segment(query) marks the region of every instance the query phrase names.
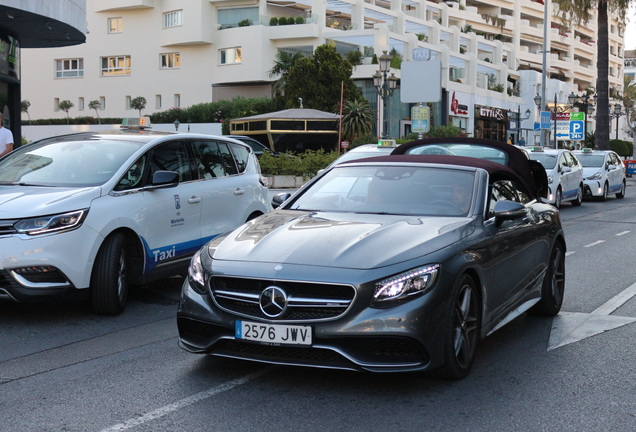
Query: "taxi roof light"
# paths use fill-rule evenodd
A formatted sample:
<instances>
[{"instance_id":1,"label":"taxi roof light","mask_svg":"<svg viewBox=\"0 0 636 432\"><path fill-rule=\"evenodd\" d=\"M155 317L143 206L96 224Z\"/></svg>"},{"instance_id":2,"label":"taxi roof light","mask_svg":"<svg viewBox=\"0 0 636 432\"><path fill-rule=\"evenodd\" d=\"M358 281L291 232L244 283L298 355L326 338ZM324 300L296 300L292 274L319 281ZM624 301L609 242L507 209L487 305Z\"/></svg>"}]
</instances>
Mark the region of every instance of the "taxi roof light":
<instances>
[{"instance_id":1,"label":"taxi roof light","mask_svg":"<svg viewBox=\"0 0 636 432\"><path fill-rule=\"evenodd\" d=\"M541 146L531 146L530 149L531 152L543 152L544 150L545 149Z\"/></svg>"},{"instance_id":2,"label":"taxi roof light","mask_svg":"<svg viewBox=\"0 0 636 432\"><path fill-rule=\"evenodd\" d=\"M378 147L381 148L386 148L397 147L396 141L393 139L380 139L378 142Z\"/></svg>"},{"instance_id":3,"label":"taxi roof light","mask_svg":"<svg viewBox=\"0 0 636 432\"><path fill-rule=\"evenodd\" d=\"M123 118L122 122L120 126L121 129L133 130L140 130L149 129L151 126L151 122L150 117L144 116L146 117L135 117Z\"/></svg>"}]
</instances>

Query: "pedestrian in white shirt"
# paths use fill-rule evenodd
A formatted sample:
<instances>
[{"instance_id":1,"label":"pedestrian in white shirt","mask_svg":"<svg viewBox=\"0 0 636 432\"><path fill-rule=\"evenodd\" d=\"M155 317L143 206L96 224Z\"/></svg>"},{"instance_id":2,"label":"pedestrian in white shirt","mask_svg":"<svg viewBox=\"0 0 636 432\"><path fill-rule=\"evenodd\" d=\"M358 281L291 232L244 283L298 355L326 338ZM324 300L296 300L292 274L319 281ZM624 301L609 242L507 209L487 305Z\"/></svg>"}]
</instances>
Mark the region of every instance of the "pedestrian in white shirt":
<instances>
[{"instance_id":1,"label":"pedestrian in white shirt","mask_svg":"<svg viewBox=\"0 0 636 432\"><path fill-rule=\"evenodd\" d=\"M0 113L0 157L12 151L13 150L14 142L13 135L9 129L3 127L3 117Z\"/></svg>"}]
</instances>

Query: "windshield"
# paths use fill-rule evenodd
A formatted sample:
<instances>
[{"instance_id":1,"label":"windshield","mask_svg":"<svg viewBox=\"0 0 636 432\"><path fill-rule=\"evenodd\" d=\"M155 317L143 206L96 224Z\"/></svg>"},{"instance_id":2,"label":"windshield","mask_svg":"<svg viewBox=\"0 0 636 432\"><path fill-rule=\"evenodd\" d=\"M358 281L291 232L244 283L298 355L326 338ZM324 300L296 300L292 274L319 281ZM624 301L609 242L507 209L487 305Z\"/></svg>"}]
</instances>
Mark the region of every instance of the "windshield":
<instances>
[{"instance_id":1,"label":"windshield","mask_svg":"<svg viewBox=\"0 0 636 432\"><path fill-rule=\"evenodd\" d=\"M475 172L462 169L403 166L338 166L326 174L310 187L290 205L290 209L310 211L320 211L412 215L460 216L466 216L472 204Z\"/></svg>"},{"instance_id":2,"label":"windshield","mask_svg":"<svg viewBox=\"0 0 636 432\"><path fill-rule=\"evenodd\" d=\"M493 161L506 166L508 162L508 155L503 151L496 148L484 146L485 145L457 143L437 143L433 145L426 145L410 148L405 154L430 154L451 155L471 157Z\"/></svg>"},{"instance_id":3,"label":"windshield","mask_svg":"<svg viewBox=\"0 0 636 432\"><path fill-rule=\"evenodd\" d=\"M557 155L548 154L544 153L530 153L529 157L533 160L537 161L547 170L551 170L555 168L557 163Z\"/></svg>"},{"instance_id":4,"label":"windshield","mask_svg":"<svg viewBox=\"0 0 636 432\"><path fill-rule=\"evenodd\" d=\"M604 155L593 155L577 154L576 156L578 160L579 160L583 167L602 167L604 163L605 159Z\"/></svg>"},{"instance_id":5,"label":"windshield","mask_svg":"<svg viewBox=\"0 0 636 432\"><path fill-rule=\"evenodd\" d=\"M107 140L91 141L86 140L76 141L64 141L53 139L24 146L15 151L0 161L0 184L10 184L48 186L63 186L67 187L100 185L109 180L122 165L143 144L116 140L111 141Z\"/></svg>"}]
</instances>

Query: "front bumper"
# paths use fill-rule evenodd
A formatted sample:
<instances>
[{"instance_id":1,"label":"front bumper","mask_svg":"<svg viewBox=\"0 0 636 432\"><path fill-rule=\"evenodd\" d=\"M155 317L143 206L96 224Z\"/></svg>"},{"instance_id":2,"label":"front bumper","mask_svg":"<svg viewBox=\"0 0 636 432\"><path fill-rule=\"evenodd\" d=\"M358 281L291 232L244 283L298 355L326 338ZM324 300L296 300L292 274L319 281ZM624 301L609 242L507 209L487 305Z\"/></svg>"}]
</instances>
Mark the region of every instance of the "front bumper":
<instances>
[{"instance_id":1,"label":"front bumper","mask_svg":"<svg viewBox=\"0 0 636 432\"><path fill-rule=\"evenodd\" d=\"M91 229L84 227L75 230L54 234L28 237L30 236L16 234L0 237L0 300L9 300L22 302L74 298L85 295L82 288L88 288L98 239L97 233Z\"/></svg>"},{"instance_id":2,"label":"front bumper","mask_svg":"<svg viewBox=\"0 0 636 432\"><path fill-rule=\"evenodd\" d=\"M220 309L208 294L201 295L193 290L185 279L177 319L180 346L190 352L275 364L380 372L418 371L431 369L442 364L443 328L445 320L439 313L440 307L433 306L439 302L435 289L424 295L397 306L385 309L373 309L369 307L370 296L361 295L361 288L353 302L344 314L333 320L316 320L296 321L290 324L311 325L313 332L312 346L301 346L254 343L235 338L235 324L237 320L259 321L257 319L238 316ZM265 323L281 323L276 321L260 320Z\"/></svg>"}]
</instances>

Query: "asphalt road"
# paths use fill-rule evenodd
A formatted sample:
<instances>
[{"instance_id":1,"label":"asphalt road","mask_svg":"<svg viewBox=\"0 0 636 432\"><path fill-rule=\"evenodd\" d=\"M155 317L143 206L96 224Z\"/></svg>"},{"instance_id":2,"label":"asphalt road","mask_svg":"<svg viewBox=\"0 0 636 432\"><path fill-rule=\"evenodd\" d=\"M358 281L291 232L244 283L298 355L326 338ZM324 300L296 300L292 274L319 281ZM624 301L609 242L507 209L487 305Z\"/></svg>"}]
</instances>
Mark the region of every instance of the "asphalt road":
<instances>
[{"instance_id":1,"label":"asphalt road","mask_svg":"<svg viewBox=\"0 0 636 432\"><path fill-rule=\"evenodd\" d=\"M371 374L262 365L189 354L177 347L175 315L181 278L172 278L136 290L126 311L118 317L95 317L83 303L47 305L0 304L0 432L86 431L347 431L633 431L636 427L636 376L634 372L636 324L636 181L630 179L626 199L584 203L579 208L564 204L561 212L568 242L566 295L562 312L554 319L524 315L481 342L473 371L464 381L448 382L427 374Z\"/></svg>"}]
</instances>

